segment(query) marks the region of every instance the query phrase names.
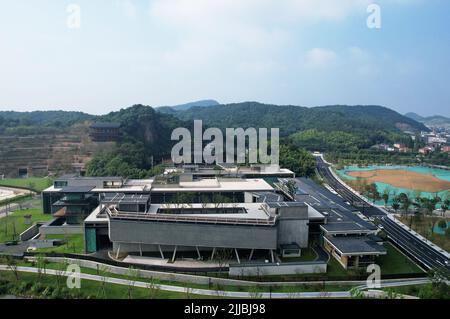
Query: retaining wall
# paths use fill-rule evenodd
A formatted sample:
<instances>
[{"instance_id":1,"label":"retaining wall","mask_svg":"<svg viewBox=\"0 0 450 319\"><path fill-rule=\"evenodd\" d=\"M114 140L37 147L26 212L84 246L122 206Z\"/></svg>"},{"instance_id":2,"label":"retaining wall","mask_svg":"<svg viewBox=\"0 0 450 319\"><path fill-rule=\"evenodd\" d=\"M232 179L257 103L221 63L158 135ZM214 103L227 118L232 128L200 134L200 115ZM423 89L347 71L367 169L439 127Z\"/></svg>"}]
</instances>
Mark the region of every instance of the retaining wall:
<instances>
[{"instance_id":1,"label":"retaining wall","mask_svg":"<svg viewBox=\"0 0 450 319\"><path fill-rule=\"evenodd\" d=\"M327 269L327 264L319 262L313 262L309 263L293 263L271 264L236 264L230 265L229 270L229 276L242 277L277 275L285 275L308 274L326 273Z\"/></svg>"}]
</instances>

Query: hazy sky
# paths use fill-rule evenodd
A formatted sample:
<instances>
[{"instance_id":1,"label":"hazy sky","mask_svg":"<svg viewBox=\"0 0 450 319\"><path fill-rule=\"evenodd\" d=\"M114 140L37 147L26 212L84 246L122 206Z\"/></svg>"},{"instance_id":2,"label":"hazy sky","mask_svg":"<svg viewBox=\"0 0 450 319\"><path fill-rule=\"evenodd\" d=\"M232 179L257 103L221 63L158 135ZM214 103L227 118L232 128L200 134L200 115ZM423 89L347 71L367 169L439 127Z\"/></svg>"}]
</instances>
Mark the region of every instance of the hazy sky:
<instances>
[{"instance_id":1,"label":"hazy sky","mask_svg":"<svg viewBox=\"0 0 450 319\"><path fill-rule=\"evenodd\" d=\"M22 111L55 109L76 110L100 114L139 103L155 106L179 104L200 99L215 99L222 103L248 101L309 106L336 104L378 104L390 107L402 113L412 111L425 115L440 114L450 116L450 0L377 0L381 10L381 29L370 29L367 25L369 0L89 0L0 0L0 110L18 110ZM81 10L81 28L68 28L69 4L77 4Z\"/></svg>"}]
</instances>

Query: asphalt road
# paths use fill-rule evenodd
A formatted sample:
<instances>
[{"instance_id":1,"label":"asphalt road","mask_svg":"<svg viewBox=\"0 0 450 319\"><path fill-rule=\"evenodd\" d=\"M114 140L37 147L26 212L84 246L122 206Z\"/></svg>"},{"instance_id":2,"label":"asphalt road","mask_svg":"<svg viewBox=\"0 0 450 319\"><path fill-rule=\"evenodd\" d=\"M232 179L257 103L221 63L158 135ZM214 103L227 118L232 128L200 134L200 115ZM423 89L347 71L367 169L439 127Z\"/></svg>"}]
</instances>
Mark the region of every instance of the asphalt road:
<instances>
[{"instance_id":1,"label":"asphalt road","mask_svg":"<svg viewBox=\"0 0 450 319\"><path fill-rule=\"evenodd\" d=\"M410 232L386 217L386 213L382 210L361 199L346 187L339 182L330 171L329 165L324 162L320 157L317 157L317 167L319 172L333 189L356 208L361 208L361 213L368 217L379 217L380 224L392 242L402 249L405 253L418 262L426 269L444 268L450 271L450 260L444 255L433 247L416 237Z\"/></svg>"},{"instance_id":2,"label":"asphalt road","mask_svg":"<svg viewBox=\"0 0 450 319\"><path fill-rule=\"evenodd\" d=\"M386 217L381 217L380 223L385 231L392 241L402 248L405 251L412 257L417 260L428 269L437 268L441 268L443 267L450 271L450 267L448 263L450 262L448 258L423 241L419 239L411 233L393 221Z\"/></svg>"}]
</instances>

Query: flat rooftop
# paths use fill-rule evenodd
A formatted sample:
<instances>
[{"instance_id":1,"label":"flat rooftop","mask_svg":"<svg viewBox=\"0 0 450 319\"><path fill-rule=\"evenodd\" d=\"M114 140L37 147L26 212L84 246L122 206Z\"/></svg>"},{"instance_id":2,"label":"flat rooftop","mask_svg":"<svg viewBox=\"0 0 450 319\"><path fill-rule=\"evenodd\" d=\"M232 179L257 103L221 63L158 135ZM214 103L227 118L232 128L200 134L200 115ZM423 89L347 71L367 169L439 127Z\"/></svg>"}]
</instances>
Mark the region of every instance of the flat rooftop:
<instances>
[{"instance_id":1,"label":"flat rooftop","mask_svg":"<svg viewBox=\"0 0 450 319\"><path fill-rule=\"evenodd\" d=\"M256 178L251 179L231 178L207 178L186 182L181 182L174 184L156 184L153 179L139 180L133 180L125 181L121 187L116 187L100 188L92 186L89 191L99 193L130 193L135 192L135 193L151 191L154 192L210 192L269 192L274 190L272 186L262 179ZM44 190L44 192L61 192L64 188L56 188L52 186ZM100 178L99 180L109 181L109 179Z\"/></svg>"},{"instance_id":2,"label":"flat rooftop","mask_svg":"<svg viewBox=\"0 0 450 319\"><path fill-rule=\"evenodd\" d=\"M282 201L284 202L269 202L267 203L270 208L274 208L291 207L304 207L308 206L304 203L302 202L288 202Z\"/></svg>"},{"instance_id":3,"label":"flat rooftop","mask_svg":"<svg viewBox=\"0 0 450 319\"><path fill-rule=\"evenodd\" d=\"M232 224L268 226L273 226L275 223L275 216L271 216L269 212L264 208L266 204L256 203L241 203L237 204L220 204L220 207L210 204L206 206L202 204L152 204L147 212L134 212L118 211L115 205L107 208L108 213L111 219L118 219L143 221L170 222L204 223L225 224Z\"/></svg>"},{"instance_id":4,"label":"flat rooftop","mask_svg":"<svg viewBox=\"0 0 450 319\"><path fill-rule=\"evenodd\" d=\"M257 202L262 202L260 203L267 202L280 202L284 201L284 196L273 192L254 192L253 196L254 195L257 199Z\"/></svg>"},{"instance_id":5,"label":"flat rooftop","mask_svg":"<svg viewBox=\"0 0 450 319\"><path fill-rule=\"evenodd\" d=\"M135 194L115 193L117 194L111 193L104 193L100 194L100 199L102 204L146 204L150 199L150 195L148 194Z\"/></svg>"},{"instance_id":6,"label":"flat rooftop","mask_svg":"<svg viewBox=\"0 0 450 319\"><path fill-rule=\"evenodd\" d=\"M367 228L355 222L332 222L332 223L321 225L321 228L327 233L366 233L371 231L367 229Z\"/></svg>"},{"instance_id":7,"label":"flat rooftop","mask_svg":"<svg viewBox=\"0 0 450 319\"><path fill-rule=\"evenodd\" d=\"M341 237L326 237L326 240L333 246L343 255L382 255L386 254L386 249L381 245L375 242L367 237L348 237L345 236Z\"/></svg>"},{"instance_id":8,"label":"flat rooftop","mask_svg":"<svg viewBox=\"0 0 450 319\"><path fill-rule=\"evenodd\" d=\"M65 186L67 187L63 187L60 191L64 193L86 193L91 191L94 187L90 186Z\"/></svg>"},{"instance_id":9,"label":"flat rooftop","mask_svg":"<svg viewBox=\"0 0 450 319\"><path fill-rule=\"evenodd\" d=\"M358 211L351 206L342 198L325 188L318 185L309 179L303 178L296 178L295 181L299 190L295 197L297 201L303 201L315 208L327 218L327 224L322 226L325 231L338 234L347 232L352 233L366 233L375 232L378 228L372 223L364 220L357 215Z\"/></svg>"},{"instance_id":10,"label":"flat rooftop","mask_svg":"<svg viewBox=\"0 0 450 319\"><path fill-rule=\"evenodd\" d=\"M217 214L211 213L206 214L210 217L232 218L257 219L268 220L271 216L267 213L265 209L263 208L264 204L258 203L241 203L237 204L220 204L220 207L216 208L215 204L202 205L204 204L185 204L186 212L190 209L203 210L214 210L219 212ZM149 209L148 214L159 214L159 210L176 209L180 209L180 205L172 204L152 204ZM241 213L233 213L227 214L219 213L223 209L239 210ZM205 216L205 214L199 213L189 213L187 214L182 214L185 216L200 217Z\"/></svg>"},{"instance_id":11,"label":"flat rooftop","mask_svg":"<svg viewBox=\"0 0 450 319\"><path fill-rule=\"evenodd\" d=\"M196 192L201 191L208 192L206 191L219 192L221 191L226 192L243 192L272 191L274 190L272 186L262 179L251 179L229 178L212 178L210 179L204 179L186 182L181 182L177 184L165 185L152 185L151 191L156 192L172 192L188 191Z\"/></svg>"}]
</instances>

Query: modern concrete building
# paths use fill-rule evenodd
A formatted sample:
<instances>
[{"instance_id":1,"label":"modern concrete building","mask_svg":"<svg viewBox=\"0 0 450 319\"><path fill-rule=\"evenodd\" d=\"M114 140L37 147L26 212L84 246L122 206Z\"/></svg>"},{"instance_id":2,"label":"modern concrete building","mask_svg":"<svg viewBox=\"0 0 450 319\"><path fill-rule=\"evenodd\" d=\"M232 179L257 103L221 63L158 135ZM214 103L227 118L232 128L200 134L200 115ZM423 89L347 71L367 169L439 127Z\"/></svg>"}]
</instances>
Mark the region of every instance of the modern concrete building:
<instances>
[{"instance_id":1,"label":"modern concrete building","mask_svg":"<svg viewBox=\"0 0 450 319\"><path fill-rule=\"evenodd\" d=\"M101 204L101 208L86 220L85 227L90 228L99 221L97 217L103 218L106 214L109 231L109 237L113 245L113 251L118 255L122 253L131 253L160 252L162 259L169 254L173 259L178 251L209 251L212 259L216 249L230 249L234 251L238 260L240 255L253 255L255 250L265 250L274 263L276 252L282 250L283 245L294 244L300 254L300 249L308 247L308 216L315 213L311 207L300 203L286 203L238 203L215 205L192 204L188 205L164 204L152 204L147 211L135 212L119 210L120 204Z\"/></svg>"},{"instance_id":2,"label":"modern concrete building","mask_svg":"<svg viewBox=\"0 0 450 319\"><path fill-rule=\"evenodd\" d=\"M280 182L274 170L273 175L262 178L228 175L210 176L205 170L172 168L166 171L163 175L144 180L134 180L115 177L88 178L65 176L54 181L54 185L43 192L44 212L55 216L67 224L81 223L84 230L86 253L107 249L117 258L129 255L148 256L172 260L181 255L200 260L219 258L221 251L231 251L236 262L262 259L275 264L282 259L301 256L302 249L309 248L312 239L315 244L320 243L345 267L358 267L375 256L385 253L381 245L377 251L366 236L372 235L375 228L356 217L337 216L332 212L320 211L302 201L289 201L280 189L273 186L274 181ZM359 244L360 250L352 248L358 239L367 245ZM279 169L282 179L288 172Z\"/></svg>"}]
</instances>

